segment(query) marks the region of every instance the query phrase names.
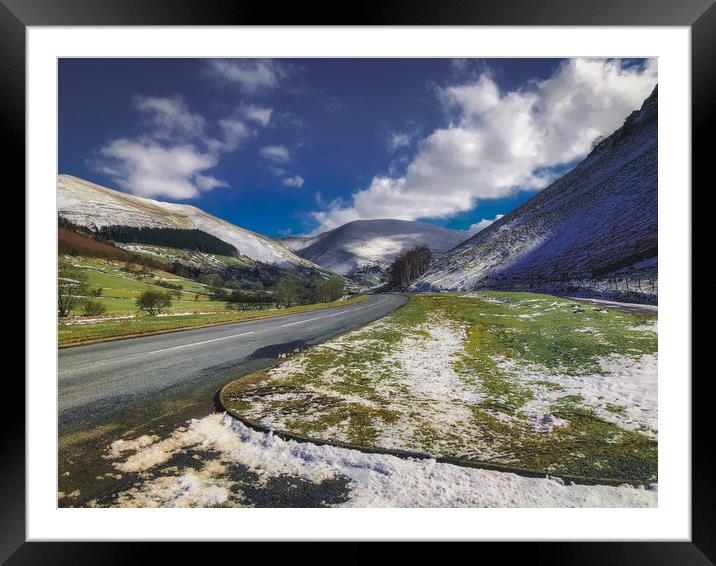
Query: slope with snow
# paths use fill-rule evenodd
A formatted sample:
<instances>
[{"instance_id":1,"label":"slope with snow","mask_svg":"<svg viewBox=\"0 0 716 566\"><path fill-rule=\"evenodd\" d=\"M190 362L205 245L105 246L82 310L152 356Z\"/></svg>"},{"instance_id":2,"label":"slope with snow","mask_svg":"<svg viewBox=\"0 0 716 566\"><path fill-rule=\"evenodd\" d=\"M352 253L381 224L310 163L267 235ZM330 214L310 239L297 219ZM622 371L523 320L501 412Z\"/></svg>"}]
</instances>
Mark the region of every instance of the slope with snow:
<instances>
[{"instance_id":1,"label":"slope with snow","mask_svg":"<svg viewBox=\"0 0 716 566\"><path fill-rule=\"evenodd\" d=\"M427 245L436 257L460 243L469 235L465 232L443 228L435 225L419 222L388 219L375 220L357 220L310 238L287 238L284 242L287 246L303 257L332 271L345 275L352 275L362 268L373 267L384 269L403 251L421 245Z\"/></svg>"},{"instance_id":2,"label":"slope with snow","mask_svg":"<svg viewBox=\"0 0 716 566\"><path fill-rule=\"evenodd\" d=\"M468 290L484 288L554 290L567 282L581 282L594 287L634 273L644 273L655 297L655 280L658 261L657 248L657 112L658 96L656 87L639 110L632 113L618 130L599 143L578 166L525 203L440 258L413 287L422 290Z\"/></svg>"},{"instance_id":3,"label":"slope with snow","mask_svg":"<svg viewBox=\"0 0 716 566\"><path fill-rule=\"evenodd\" d=\"M254 260L284 267L316 267L312 263L296 255L279 242L231 224L190 205L168 203L139 197L117 191L68 175L59 175L57 183L58 207L59 215L78 225L97 230L104 226L119 225L139 227L198 229L210 234L234 246L240 254Z\"/></svg>"}]
</instances>

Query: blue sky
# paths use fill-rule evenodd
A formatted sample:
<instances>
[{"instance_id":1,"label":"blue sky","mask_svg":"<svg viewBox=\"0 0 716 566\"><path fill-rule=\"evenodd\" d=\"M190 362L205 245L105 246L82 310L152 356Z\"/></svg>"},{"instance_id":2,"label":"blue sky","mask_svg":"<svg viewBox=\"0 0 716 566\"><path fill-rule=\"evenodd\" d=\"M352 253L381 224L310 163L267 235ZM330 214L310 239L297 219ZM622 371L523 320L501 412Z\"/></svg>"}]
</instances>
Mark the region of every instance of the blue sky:
<instances>
[{"instance_id":1,"label":"blue sky","mask_svg":"<svg viewBox=\"0 0 716 566\"><path fill-rule=\"evenodd\" d=\"M417 59L225 59L62 59L59 63L59 171L144 197L192 204L240 226L272 236L305 234L328 229L354 219L391 217L423 220L460 230L482 225L514 208L579 161L597 136L611 133L656 85L656 61L632 60L487 59L483 60Z\"/></svg>"}]
</instances>

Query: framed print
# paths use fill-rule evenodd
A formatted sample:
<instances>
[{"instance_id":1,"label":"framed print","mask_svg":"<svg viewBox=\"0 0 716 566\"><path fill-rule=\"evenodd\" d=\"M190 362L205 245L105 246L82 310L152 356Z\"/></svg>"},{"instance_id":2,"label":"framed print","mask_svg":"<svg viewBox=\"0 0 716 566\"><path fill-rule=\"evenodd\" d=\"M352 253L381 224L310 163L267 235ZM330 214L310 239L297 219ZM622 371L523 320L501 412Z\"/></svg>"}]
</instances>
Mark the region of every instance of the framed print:
<instances>
[{"instance_id":1,"label":"framed print","mask_svg":"<svg viewBox=\"0 0 716 566\"><path fill-rule=\"evenodd\" d=\"M357 8L348 22L303 6L279 14L257 7L154 2L134 6L97 2L2 2L2 110L17 187L26 187L26 384L7 397L25 410L8 421L3 448L3 558L11 564L105 558L109 542L117 561L136 556L136 548L116 541L531 541L520 548L546 562L644 562L709 564L714 560L712 472L702 453L710 443L704 383L691 377L691 184L704 169L714 87L713 54L716 10L709 1L592 3L388 3Z\"/></svg>"}]
</instances>

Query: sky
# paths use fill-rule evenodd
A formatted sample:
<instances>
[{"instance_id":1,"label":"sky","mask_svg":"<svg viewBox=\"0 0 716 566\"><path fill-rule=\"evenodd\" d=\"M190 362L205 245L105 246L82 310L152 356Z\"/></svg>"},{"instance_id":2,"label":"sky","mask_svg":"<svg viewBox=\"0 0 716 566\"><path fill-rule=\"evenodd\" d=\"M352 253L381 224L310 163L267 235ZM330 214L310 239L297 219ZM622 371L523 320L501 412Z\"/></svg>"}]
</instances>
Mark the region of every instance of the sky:
<instances>
[{"instance_id":1,"label":"sky","mask_svg":"<svg viewBox=\"0 0 716 566\"><path fill-rule=\"evenodd\" d=\"M531 197L574 166L588 153L594 140L617 129L629 113L638 108L657 83L657 61L628 59L330 59L59 59L59 171L142 197L193 205L244 228L275 237L315 234L357 219L392 218L424 221L459 230L478 231Z\"/></svg>"}]
</instances>

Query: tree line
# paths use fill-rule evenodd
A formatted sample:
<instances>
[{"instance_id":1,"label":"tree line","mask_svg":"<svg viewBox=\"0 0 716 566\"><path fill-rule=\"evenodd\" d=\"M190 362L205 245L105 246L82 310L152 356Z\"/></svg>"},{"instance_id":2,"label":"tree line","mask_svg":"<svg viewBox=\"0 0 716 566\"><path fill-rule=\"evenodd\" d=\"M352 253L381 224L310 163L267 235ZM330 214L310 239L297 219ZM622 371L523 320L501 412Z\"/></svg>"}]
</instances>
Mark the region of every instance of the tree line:
<instances>
[{"instance_id":1,"label":"tree line","mask_svg":"<svg viewBox=\"0 0 716 566\"><path fill-rule=\"evenodd\" d=\"M266 308L273 304L279 307L289 308L295 305L331 302L340 299L344 294L344 280L339 277L332 277L319 281L312 285L304 279L289 274L279 279L272 293L260 290L251 292L234 290L224 298L231 309L248 310L254 308Z\"/></svg>"},{"instance_id":2,"label":"tree line","mask_svg":"<svg viewBox=\"0 0 716 566\"><path fill-rule=\"evenodd\" d=\"M202 252L228 256L237 256L237 251L234 246L212 235L197 229L162 228L152 227L137 227L117 225L101 227L96 233L103 239L116 242L154 245Z\"/></svg>"},{"instance_id":3,"label":"tree line","mask_svg":"<svg viewBox=\"0 0 716 566\"><path fill-rule=\"evenodd\" d=\"M432 252L427 246L421 245L405 251L398 255L388 269L388 283L392 287L404 288L427 271L432 260Z\"/></svg>"}]
</instances>

